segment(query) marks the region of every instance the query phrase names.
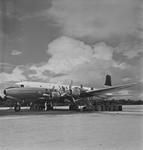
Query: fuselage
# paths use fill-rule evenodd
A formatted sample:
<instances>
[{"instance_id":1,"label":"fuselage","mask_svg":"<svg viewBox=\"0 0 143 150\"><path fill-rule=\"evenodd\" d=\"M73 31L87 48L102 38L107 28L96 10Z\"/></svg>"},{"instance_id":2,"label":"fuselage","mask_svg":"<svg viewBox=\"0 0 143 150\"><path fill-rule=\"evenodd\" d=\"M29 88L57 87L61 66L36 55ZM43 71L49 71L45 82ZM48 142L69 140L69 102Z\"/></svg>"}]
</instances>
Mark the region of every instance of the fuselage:
<instances>
[{"instance_id":1,"label":"fuselage","mask_svg":"<svg viewBox=\"0 0 143 150\"><path fill-rule=\"evenodd\" d=\"M92 88L77 86L73 86L62 84L47 83L37 82L24 81L22 82L18 82L15 87L8 88L4 90L4 93L7 98L17 100L19 101L24 99L26 100L35 101L39 99L42 99L50 97L54 98L55 97L60 97L64 94L66 93L69 94L71 89L73 95L78 96L76 95L80 95L81 90L83 91L87 91L91 89Z\"/></svg>"},{"instance_id":2,"label":"fuselage","mask_svg":"<svg viewBox=\"0 0 143 150\"><path fill-rule=\"evenodd\" d=\"M64 88L68 90L69 88L73 89L74 88L82 88L80 87L82 86L71 85L73 86L69 85L63 84L54 83L50 83L38 82L26 81L22 81L24 82L19 82L15 84L20 87L22 86L27 87L34 87L38 88L38 87L50 89L54 89L59 90L64 87ZM83 89L87 90L91 90L91 87L82 87Z\"/></svg>"}]
</instances>

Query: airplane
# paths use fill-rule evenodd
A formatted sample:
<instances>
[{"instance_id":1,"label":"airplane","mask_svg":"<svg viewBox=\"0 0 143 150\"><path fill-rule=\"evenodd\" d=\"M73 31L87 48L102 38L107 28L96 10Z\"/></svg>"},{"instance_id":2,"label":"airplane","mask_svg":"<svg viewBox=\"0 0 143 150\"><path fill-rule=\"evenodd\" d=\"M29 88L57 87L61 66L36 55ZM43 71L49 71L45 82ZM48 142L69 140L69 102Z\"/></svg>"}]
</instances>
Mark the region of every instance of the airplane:
<instances>
[{"instance_id":1,"label":"airplane","mask_svg":"<svg viewBox=\"0 0 143 150\"><path fill-rule=\"evenodd\" d=\"M4 89L4 99L7 100L11 100L14 102L15 102L14 110L17 112L21 110L20 102L21 103L24 101L26 101L30 103L47 102L48 102L48 109L53 109L53 103L56 102L62 102L66 103L66 102L70 104L70 109L73 110L77 109L78 105L78 101L79 102L86 98L86 100L84 100L85 104L92 107L92 105L88 98L91 97L99 97L103 95L106 96L104 95L108 96L108 94L111 96L113 94L109 94L110 93L108 92L118 91L127 88L129 88L137 84L138 83L134 83L126 84L122 85L112 86L111 80L111 76L107 74L105 80L105 86L107 86L107 87L99 89L92 88L88 87L83 87L83 85L77 86L72 86L73 82L71 81L70 85L59 84L47 83L35 82L25 81L16 83L16 86L12 87L7 87L9 88ZM31 105L34 106L36 105Z\"/></svg>"}]
</instances>

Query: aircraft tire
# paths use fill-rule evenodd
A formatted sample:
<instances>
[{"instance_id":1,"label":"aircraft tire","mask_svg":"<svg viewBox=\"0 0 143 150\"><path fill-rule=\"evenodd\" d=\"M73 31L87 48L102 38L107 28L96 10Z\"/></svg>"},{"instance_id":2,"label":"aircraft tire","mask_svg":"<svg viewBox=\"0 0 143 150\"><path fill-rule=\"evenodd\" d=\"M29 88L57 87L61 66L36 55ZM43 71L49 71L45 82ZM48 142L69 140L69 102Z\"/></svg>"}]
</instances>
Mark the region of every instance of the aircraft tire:
<instances>
[{"instance_id":1,"label":"aircraft tire","mask_svg":"<svg viewBox=\"0 0 143 150\"><path fill-rule=\"evenodd\" d=\"M70 105L69 108L69 110L77 110L78 108L78 106L74 105Z\"/></svg>"},{"instance_id":2,"label":"aircraft tire","mask_svg":"<svg viewBox=\"0 0 143 150\"><path fill-rule=\"evenodd\" d=\"M21 109L22 108L18 105L14 107L15 112L19 112Z\"/></svg>"},{"instance_id":3,"label":"aircraft tire","mask_svg":"<svg viewBox=\"0 0 143 150\"><path fill-rule=\"evenodd\" d=\"M122 105L119 105L118 107L118 111L122 111Z\"/></svg>"},{"instance_id":4,"label":"aircraft tire","mask_svg":"<svg viewBox=\"0 0 143 150\"><path fill-rule=\"evenodd\" d=\"M48 107L47 105L47 110L45 111L53 110L53 107L49 105Z\"/></svg>"}]
</instances>

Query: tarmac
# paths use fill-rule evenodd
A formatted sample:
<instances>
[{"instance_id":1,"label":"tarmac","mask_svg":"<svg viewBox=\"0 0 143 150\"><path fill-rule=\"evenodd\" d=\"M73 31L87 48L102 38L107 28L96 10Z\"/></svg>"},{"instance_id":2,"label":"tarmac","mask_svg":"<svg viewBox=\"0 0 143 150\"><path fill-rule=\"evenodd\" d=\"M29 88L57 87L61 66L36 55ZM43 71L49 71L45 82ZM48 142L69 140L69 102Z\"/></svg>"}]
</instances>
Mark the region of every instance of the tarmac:
<instances>
[{"instance_id":1,"label":"tarmac","mask_svg":"<svg viewBox=\"0 0 143 150\"><path fill-rule=\"evenodd\" d=\"M114 112L110 113L104 112L83 112L61 111L35 112L24 112L26 111L16 113L11 110L8 111L4 110L0 112L0 150L143 150L143 126L142 128L143 121L143 116L138 113L133 114L121 112Z\"/></svg>"}]
</instances>

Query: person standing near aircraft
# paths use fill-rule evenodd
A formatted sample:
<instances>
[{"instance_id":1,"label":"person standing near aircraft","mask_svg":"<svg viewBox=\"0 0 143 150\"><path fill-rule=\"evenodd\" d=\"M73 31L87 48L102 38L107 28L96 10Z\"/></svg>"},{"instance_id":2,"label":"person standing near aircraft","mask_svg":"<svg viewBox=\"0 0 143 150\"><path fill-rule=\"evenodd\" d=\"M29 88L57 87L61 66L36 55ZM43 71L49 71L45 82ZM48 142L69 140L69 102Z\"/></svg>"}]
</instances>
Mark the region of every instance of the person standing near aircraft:
<instances>
[{"instance_id":1,"label":"person standing near aircraft","mask_svg":"<svg viewBox=\"0 0 143 150\"><path fill-rule=\"evenodd\" d=\"M30 104L30 110L32 110L33 103L31 101Z\"/></svg>"},{"instance_id":2,"label":"person standing near aircraft","mask_svg":"<svg viewBox=\"0 0 143 150\"><path fill-rule=\"evenodd\" d=\"M16 102L15 106L14 109L15 107L15 112L19 112L21 110L21 106L19 102Z\"/></svg>"},{"instance_id":3,"label":"person standing near aircraft","mask_svg":"<svg viewBox=\"0 0 143 150\"><path fill-rule=\"evenodd\" d=\"M47 100L44 105L45 105L45 111L47 111Z\"/></svg>"}]
</instances>

